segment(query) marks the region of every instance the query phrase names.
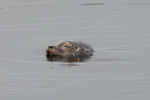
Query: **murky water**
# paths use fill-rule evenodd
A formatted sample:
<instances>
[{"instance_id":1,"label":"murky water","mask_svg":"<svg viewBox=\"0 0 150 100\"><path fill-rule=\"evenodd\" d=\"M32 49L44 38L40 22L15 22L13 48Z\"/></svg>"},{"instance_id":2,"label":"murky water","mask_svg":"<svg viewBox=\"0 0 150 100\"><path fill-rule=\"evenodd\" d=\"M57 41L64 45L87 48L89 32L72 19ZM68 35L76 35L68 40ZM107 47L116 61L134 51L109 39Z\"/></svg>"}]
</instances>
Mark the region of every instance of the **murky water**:
<instances>
[{"instance_id":1,"label":"murky water","mask_svg":"<svg viewBox=\"0 0 150 100\"><path fill-rule=\"evenodd\" d=\"M0 7L0 100L21 100L34 99L39 100L43 99L64 100L74 100L78 99L83 100L117 100L115 99L126 100L130 99L135 100L146 100L150 99L150 75L149 71L150 61L150 27L150 15L149 11L150 7L150 0L124 0L120 1L116 0L100 0L102 1L94 0L1 0ZM45 51L48 45L56 43L63 40L78 40L87 42L93 47L95 51L93 56L81 62L68 62L61 60L54 62L46 58L46 53Z\"/></svg>"}]
</instances>

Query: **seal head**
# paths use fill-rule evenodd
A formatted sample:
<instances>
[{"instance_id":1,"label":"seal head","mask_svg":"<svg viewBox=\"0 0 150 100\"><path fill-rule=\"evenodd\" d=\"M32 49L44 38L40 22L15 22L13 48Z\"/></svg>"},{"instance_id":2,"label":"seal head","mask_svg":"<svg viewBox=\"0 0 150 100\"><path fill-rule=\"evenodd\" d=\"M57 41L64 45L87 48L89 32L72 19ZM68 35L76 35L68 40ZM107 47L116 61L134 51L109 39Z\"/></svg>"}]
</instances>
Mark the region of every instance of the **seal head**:
<instances>
[{"instance_id":1,"label":"seal head","mask_svg":"<svg viewBox=\"0 0 150 100\"><path fill-rule=\"evenodd\" d=\"M64 41L62 42L61 42L57 45L52 46L54 45L48 46L47 50L46 48L47 56L55 55L60 56L89 56L93 55L94 50L93 49L90 45L84 42L76 42L68 41Z\"/></svg>"}]
</instances>

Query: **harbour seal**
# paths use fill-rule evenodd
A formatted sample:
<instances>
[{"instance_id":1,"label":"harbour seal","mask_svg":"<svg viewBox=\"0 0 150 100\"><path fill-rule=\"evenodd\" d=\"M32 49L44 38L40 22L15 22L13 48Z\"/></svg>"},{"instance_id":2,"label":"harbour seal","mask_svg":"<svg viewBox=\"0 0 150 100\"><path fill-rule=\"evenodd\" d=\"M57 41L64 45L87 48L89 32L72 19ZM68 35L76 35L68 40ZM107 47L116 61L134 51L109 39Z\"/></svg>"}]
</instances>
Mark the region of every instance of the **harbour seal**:
<instances>
[{"instance_id":1,"label":"harbour seal","mask_svg":"<svg viewBox=\"0 0 150 100\"><path fill-rule=\"evenodd\" d=\"M47 50L46 48L47 56L58 56L67 57L65 56L77 57L92 56L94 51L93 49L88 43L75 41L76 42L68 41L65 41L58 43L58 45L52 45L48 46Z\"/></svg>"}]
</instances>

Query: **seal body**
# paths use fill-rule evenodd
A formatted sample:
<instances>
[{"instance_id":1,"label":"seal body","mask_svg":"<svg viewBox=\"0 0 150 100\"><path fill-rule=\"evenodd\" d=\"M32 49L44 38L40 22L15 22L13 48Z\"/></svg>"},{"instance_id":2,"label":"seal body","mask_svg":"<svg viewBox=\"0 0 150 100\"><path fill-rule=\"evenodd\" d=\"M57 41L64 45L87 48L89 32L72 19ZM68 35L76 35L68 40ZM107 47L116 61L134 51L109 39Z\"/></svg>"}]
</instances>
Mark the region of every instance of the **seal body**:
<instances>
[{"instance_id":1,"label":"seal body","mask_svg":"<svg viewBox=\"0 0 150 100\"><path fill-rule=\"evenodd\" d=\"M75 57L73 56L79 56L77 57L82 56L82 57L85 56L89 56L93 55L94 50L93 49L88 43L75 41L76 42L68 41L65 41L58 43L58 45L54 45L48 46L47 50L46 48L47 56L55 55L60 56L66 57L64 56L71 56Z\"/></svg>"}]
</instances>

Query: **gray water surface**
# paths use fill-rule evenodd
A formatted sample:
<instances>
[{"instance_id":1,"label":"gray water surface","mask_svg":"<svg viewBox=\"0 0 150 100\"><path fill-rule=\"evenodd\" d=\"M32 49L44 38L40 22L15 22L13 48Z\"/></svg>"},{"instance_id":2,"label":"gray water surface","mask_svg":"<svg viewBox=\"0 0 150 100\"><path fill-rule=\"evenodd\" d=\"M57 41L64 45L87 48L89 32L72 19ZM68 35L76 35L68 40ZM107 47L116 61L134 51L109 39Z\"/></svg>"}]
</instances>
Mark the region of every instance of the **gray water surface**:
<instances>
[{"instance_id":1,"label":"gray water surface","mask_svg":"<svg viewBox=\"0 0 150 100\"><path fill-rule=\"evenodd\" d=\"M73 100L146 100L150 99L150 27L150 15L149 11L150 7L150 0L74 0L1 0L0 3L0 99L3 100ZM48 45L55 44L62 40L83 41L87 42L93 47L95 51L93 56L84 62L53 62L47 60L45 51Z\"/></svg>"}]
</instances>

